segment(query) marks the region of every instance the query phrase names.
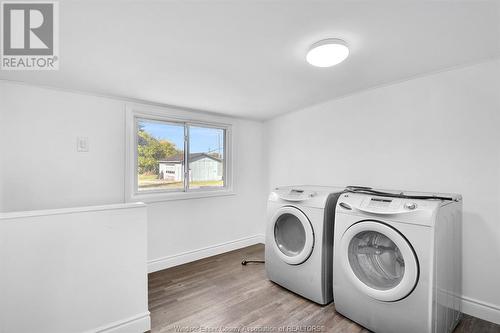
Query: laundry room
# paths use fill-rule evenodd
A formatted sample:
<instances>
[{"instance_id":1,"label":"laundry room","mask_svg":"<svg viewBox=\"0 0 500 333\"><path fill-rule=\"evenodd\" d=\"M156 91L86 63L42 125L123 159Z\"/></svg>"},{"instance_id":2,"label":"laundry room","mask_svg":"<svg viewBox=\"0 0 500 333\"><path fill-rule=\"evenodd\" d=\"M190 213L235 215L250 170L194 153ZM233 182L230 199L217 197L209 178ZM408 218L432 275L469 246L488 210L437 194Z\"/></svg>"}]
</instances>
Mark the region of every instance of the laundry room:
<instances>
[{"instance_id":1,"label":"laundry room","mask_svg":"<svg viewBox=\"0 0 500 333\"><path fill-rule=\"evenodd\" d=\"M347 1L305 0L242 1L118 0L91 1L13 0L0 3L0 333L286 332L465 333L500 333L500 71L500 0Z\"/></svg>"}]
</instances>

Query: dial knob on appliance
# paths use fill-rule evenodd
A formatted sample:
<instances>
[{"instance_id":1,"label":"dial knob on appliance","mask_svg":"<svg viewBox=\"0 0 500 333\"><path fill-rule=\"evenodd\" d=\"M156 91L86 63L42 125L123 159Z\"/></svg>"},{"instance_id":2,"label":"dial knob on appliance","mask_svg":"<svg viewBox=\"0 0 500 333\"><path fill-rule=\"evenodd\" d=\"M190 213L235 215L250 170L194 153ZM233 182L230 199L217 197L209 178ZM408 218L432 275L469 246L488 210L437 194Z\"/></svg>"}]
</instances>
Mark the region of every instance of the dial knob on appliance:
<instances>
[{"instance_id":1,"label":"dial knob on appliance","mask_svg":"<svg viewBox=\"0 0 500 333\"><path fill-rule=\"evenodd\" d=\"M417 204L413 202L407 202L409 203L405 203L404 207L410 210L413 210L417 208Z\"/></svg>"}]
</instances>

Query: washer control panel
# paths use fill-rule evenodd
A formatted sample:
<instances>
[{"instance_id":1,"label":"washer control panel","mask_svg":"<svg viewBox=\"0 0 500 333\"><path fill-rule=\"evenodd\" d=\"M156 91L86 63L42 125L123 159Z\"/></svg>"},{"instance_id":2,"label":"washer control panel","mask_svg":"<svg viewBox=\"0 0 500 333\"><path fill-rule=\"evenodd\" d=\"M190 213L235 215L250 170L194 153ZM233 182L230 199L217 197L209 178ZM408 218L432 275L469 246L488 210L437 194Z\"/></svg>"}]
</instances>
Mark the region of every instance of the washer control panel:
<instances>
[{"instance_id":1,"label":"washer control panel","mask_svg":"<svg viewBox=\"0 0 500 333\"><path fill-rule=\"evenodd\" d=\"M368 202L368 207L385 208L386 208L390 207L393 201L393 199L386 198L380 197L371 197L369 201Z\"/></svg>"},{"instance_id":2,"label":"washer control panel","mask_svg":"<svg viewBox=\"0 0 500 333\"><path fill-rule=\"evenodd\" d=\"M409 199L381 197L377 196L373 196L367 198L361 205L362 208L366 208L370 210L378 212L391 213L398 213L404 211L411 211L415 210L419 207L416 202Z\"/></svg>"},{"instance_id":3,"label":"washer control panel","mask_svg":"<svg viewBox=\"0 0 500 333\"><path fill-rule=\"evenodd\" d=\"M363 210L368 212L384 214L394 214L407 213L413 211L417 211L420 207L415 200L402 198L398 198L377 196L366 196L359 204L358 209Z\"/></svg>"},{"instance_id":4,"label":"washer control panel","mask_svg":"<svg viewBox=\"0 0 500 333\"><path fill-rule=\"evenodd\" d=\"M371 216L383 217L388 219L402 221L406 223L415 223L425 225L432 225L434 219L432 218L441 204L441 200L430 200L407 198L402 198L372 195L363 193L345 193L340 196L337 205L336 214L346 214L360 216L365 218Z\"/></svg>"}]
</instances>

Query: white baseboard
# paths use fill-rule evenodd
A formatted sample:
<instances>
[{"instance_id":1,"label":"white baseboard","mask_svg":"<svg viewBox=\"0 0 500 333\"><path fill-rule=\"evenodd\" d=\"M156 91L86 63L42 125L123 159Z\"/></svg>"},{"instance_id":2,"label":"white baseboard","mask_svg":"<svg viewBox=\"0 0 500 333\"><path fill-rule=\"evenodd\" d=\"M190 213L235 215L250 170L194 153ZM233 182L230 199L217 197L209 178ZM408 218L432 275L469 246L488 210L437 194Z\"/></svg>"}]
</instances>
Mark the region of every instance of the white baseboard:
<instances>
[{"instance_id":1,"label":"white baseboard","mask_svg":"<svg viewBox=\"0 0 500 333\"><path fill-rule=\"evenodd\" d=\"M478 318L492 322L500 325L500 306L481 301L464 296L462 298L462 312Z\"/></svg>"},{"instance_id":2,"label":"white baseboard","mask_svg":"<svg viewBox=\"0 0 500 333\"><path fill-rule=\"evenodd\" d=\"M150 311L144 313L115 322L109 324L95 329L87 332L104 333L141 333L149 331L151 328Z\"/></svg>"},{"instance_id":3,"label":"white baseboard","mask_svg":"<svg viewBox=\"0 0 500 333\"><path fill-rule=\"evenodd\" d=\"M208 257L227 252L260 243L264 243L265 236L262 233L257 235L243 238L218 244L198 249L156 259L148 261L148 272L150 273L187 263Z\"/></svg>"}]
</instances>

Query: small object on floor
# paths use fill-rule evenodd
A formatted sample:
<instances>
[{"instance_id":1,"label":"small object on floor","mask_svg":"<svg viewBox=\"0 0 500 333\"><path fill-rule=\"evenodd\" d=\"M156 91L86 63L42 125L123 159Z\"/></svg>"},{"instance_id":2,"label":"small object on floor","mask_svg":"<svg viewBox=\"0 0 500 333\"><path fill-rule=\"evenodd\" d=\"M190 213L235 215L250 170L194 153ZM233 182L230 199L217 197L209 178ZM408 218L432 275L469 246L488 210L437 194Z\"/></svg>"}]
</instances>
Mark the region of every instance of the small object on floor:
<instances>
[{"instance_id":1,"label":"small object on floor","mask_svg":"<svg viewBox=\"0 0 500 333\"><path fill-rule=\"evenodd\" d=\"M245 266L249 263L265 263L265 261L263 260L244 260L240 263Z\"/></svg>"}]
</instances>

